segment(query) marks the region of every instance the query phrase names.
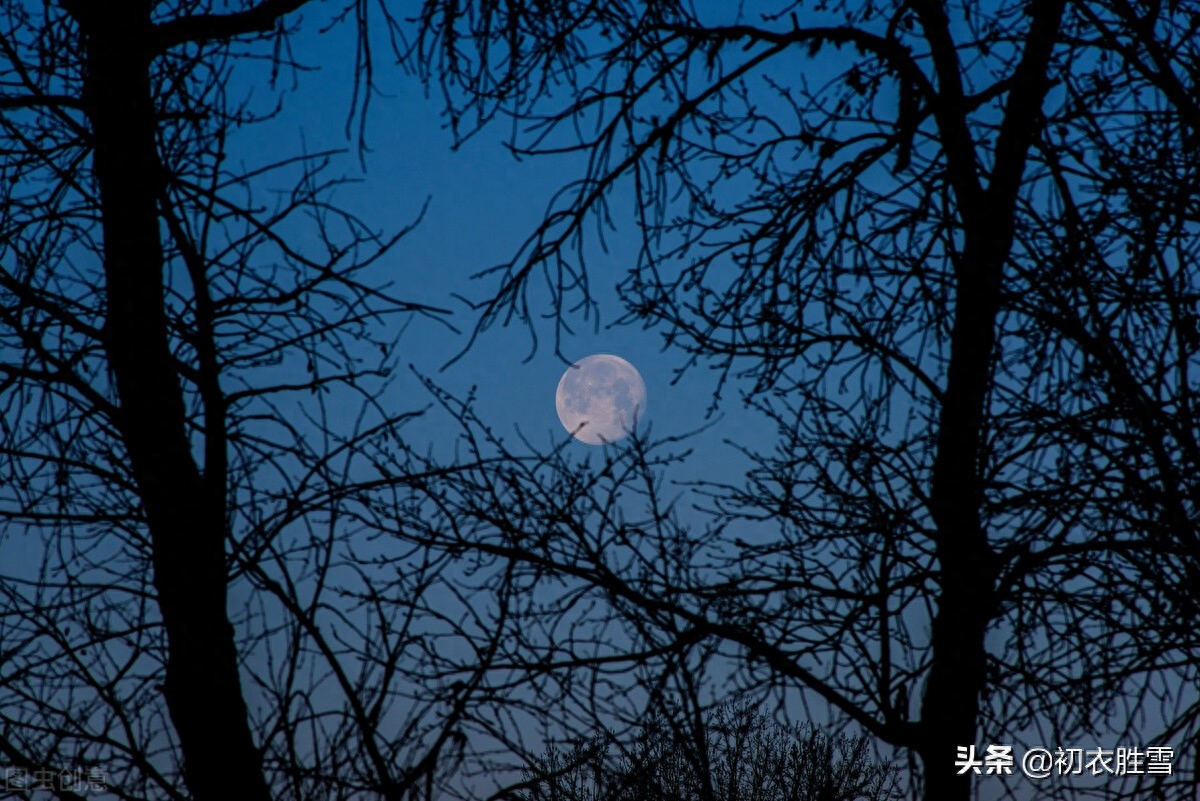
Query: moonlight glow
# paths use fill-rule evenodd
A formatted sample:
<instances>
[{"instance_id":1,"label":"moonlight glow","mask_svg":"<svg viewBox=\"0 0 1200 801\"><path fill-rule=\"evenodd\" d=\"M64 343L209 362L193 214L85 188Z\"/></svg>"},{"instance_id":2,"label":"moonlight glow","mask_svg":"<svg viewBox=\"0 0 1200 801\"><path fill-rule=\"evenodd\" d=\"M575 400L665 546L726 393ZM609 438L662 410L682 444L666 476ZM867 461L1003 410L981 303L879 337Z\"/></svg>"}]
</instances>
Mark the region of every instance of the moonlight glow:
<instances>
[{"instance_id":1,"label":"moonlight glow","mask_svg":"<svg viewBox=\"0 0 1200 801\"><path fill-rule=\"evenodd\" d=\"M576 439L587 444L598 445L614 442L628 435L644 416L647 399L645 385L639 373L630 363L619 357L607 354L596 354L580 360L567 369L559 382L556 395L556 407L559 418L563 425Z\"/></svg>"}]
</instances>

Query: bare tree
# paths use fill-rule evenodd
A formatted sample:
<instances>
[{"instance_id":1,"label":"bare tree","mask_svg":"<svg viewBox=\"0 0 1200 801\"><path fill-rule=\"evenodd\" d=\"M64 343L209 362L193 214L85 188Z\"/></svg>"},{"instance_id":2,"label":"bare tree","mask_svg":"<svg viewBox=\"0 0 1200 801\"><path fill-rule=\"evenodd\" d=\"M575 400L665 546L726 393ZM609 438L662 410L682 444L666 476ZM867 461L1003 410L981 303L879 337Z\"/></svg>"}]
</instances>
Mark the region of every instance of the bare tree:
<instances>
[{"instance_id":1,"label":"bare tree","mask_svg":"<svg viewBox=\"0 0 1200 801\"><path fill-rule=\"evenodd\" d=\"M405 526L402 534L424 544L524 559L536 575L606 600L645 649L702 636L724 642L742 666L745 685L801 688L878 738L920 757L925 798L967 799L972 777L954 770L957 747L992 742L1064 739L1094 731L1155 736L1141 716L1168 719L1180 751L1195 750L1196 711L1175 709L1194 674L1194 622L1199 487L1196 482L1198 309L1195 88L1197 14L1189 4L1051 0L1036 3L832 2L696 9L678 2L446 4L425 3L423 59L461 103L459 119L509 112L530 124L513 144L520 154L577 154L587 165L521 252L493 272L497 290L480 303L480 329L512 318L534 321L533 275L544 274L555 316L589 303L588 221L611 222L613 197L632 189L643 259L621 282L629 323L656 327L689 365L704 361L721 371L717 394L744 378L745 401L778 425L774 451L750 452L747 482L709 487L710 531L689 531L649 498L635 526L617 514L621 475L661 488L663 477L634 452L570 482L581 467L547 460L496 479L477 474L439 504L457 527ZM470 498L482 484L507 500L503 517L483 515Z\"/></svg>"},{"instance_id":2,"label":"bare tree","mask_svg":"<svg viewBox=\"0 0 1200 801\"><path fill-rule=\"evenodd\" d=\"M446 775L487 756L500 710L520 707L485 682L507 601L505 594L472 596L443 553L380 553L342 511L349 494L411 479L383 474L361 454L403 441L403 424L420 414L379 404L400 320L444 313L394 296L373 268L405 231L382 233L332 201L337 153L284 152L277 163L240 165L237 134L271 112L238 95L231 74L260 89L295 67L289 49L302 0L224 3L2 3L0 9L0 511L4 574L0 579L0 762L33 775L91 767L104 771L109 788L122 798L431 798ZM335 22L347 13L365 36L367 3L327 11ZM76 789L51 782L61 797Z\"/></svg>"},{"instance_id":3,"label":"bare tree","mask_svg":"<svg viewBox=\"0 0 1200 801\"><path fill-rule=\"evenodd\" d=\"M600 735L566 752L552 748L527 775L532 786L514 796L522 801L658 801L693 799L712 801L881 801L899 798L898 773L893 765L872 763L866 738L827 735L811 726L786 725L770 720L747 705L723 704L710 711L695 731L657 715L641 725L633 742L617 751L610 735Z\"/></svg>"}]
</instances>

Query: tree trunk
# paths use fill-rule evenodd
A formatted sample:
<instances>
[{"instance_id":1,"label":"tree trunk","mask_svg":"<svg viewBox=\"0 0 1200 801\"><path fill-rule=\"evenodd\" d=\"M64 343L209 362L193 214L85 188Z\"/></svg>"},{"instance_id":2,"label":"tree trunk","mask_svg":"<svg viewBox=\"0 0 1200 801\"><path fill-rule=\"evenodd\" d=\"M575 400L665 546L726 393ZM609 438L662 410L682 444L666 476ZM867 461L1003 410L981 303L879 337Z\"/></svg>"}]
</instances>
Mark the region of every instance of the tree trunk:
<instances>
[{"instance_id":1,"label":"tree trunk","mask_svg":"<svg viewBox=\"0 0 1200 801\"><path fill-rule=\"evenodd\" d=\"M987 389L990 382L1000 278L1003 261L996 258L995 242L981 236L977 247L968 246L963 255L964 268L959 275L947 386L941 413L931 492L931 506L937 532L940 590L937 612L932 624L932 660L923 697L921 714L922 734L919 752L924 766L925 799L968 801L971 775L958 775L954 766L957 746L975 745L981 692L986 682L985 633L993 612L995 561L979 516L982 499L981 446Z\"/></svg>"},{"instance_id":2,"label":"tree trunk","mask_svg":"<svg viewBox=\"0 0 1200 801\"><path fill-rule=\"evenodd\" d=\"M935 526L940 589L932 627L931 662L922 701L920 745L926 801L970 801L972 771L959 775L955 764L956 746L984 746L976 741L981 694L987 683L986 632L995 614L995 587L998 565L981 516L986 455L983 451L988 394L992 381L1003 271L1014 242L1018 197L1029 149L1042 127L1041 110L1049 85L1051 59L1067 0L1046 0L1032 6L1023 51L1015 67L994 154L994 166L986 192L978 185L977 160L966 119L958 58L950 36L944 4L930 0L919 6L934 46L941 93L939 119L947 144L947 156L964 226L964 248L955 269L956 291L946 389L942 401L930 492L930 508Z\"/></svg>"},{"instance_id":3,"label":"tree trunk","mask_svg":"<svg viewBox=\"0 0 1200 801\"><path fill-rule=\"evenodd\" d=\"M75 3L69 8L79 21L86 42L85 104L91 127L95 178L100 197L107 307L104 345L120 403L119 425L146 517L152 550L153 579L167 640L165 700L181 746L187 785L197 801L228 798L269 799L260 753L253 743L240 683L233 627L227 617L224 488L209 485L193 457L186 428L185 399L170 349L164 286L164 260L157 206L162 177L156 146L156 118L150 78L150 4L137 2Z\"/></svg>"}]
</instances>

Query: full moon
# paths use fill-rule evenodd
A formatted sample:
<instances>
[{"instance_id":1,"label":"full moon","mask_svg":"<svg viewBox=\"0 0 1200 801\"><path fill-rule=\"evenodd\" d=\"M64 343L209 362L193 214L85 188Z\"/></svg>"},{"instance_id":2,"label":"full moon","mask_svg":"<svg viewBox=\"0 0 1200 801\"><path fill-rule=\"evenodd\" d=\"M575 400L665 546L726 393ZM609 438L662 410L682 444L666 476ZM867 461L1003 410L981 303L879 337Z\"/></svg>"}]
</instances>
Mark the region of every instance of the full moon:
<instances>
[{"instance_id":1,"label":"full moon","mask_svg":"<svg viewBox=\"0 0 1200 801\"><path fill-rule=\"evenodd\" d=\"M582 359L570 366L563 375L557 387L556 398L557 413L564 428L580 441L593 446L617 441L628 435L644 416L647 400L645 384L637 370L627 361L614 355L596 354Z\"/></svg>"}]
</instances>

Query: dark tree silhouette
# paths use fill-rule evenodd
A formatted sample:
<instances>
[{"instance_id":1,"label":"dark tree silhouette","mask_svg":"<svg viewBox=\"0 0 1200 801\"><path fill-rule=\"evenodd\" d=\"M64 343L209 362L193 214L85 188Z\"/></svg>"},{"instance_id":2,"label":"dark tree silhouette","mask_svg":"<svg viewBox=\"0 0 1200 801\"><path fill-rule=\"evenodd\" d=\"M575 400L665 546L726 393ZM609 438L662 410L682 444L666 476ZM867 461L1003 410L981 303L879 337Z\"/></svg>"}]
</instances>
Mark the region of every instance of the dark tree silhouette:
<instances>
[{"instance_id":1,"label":"dark tree silhouette","mask_svg":"<svg viewBox=\"0 0 1200 801\"><path fill-rule=\"evenodd\" d=\"M654 716L638 728L632 742L620 747L610 735L599 735L567 751L551 748L526 775L527 785L512 797L517 801L734 801L888 801L901 797L896 767L872 762L867 739L827 735L810 726L786 725L770 720L750 707L726 704L712 708L696 729L681 726L669 717Z\"/></svg>"},{"instance_id":2,"label":"dark tree silhouette","mask_svg":"<svg viewBox=\"0 0 1200 801\"><path fill-rule=\"evenodd\" d=\"M330 200L339 180L326 177L335 154L282 152L278 163L242 166L235 143L264 113L236 94L231 73L262 92L294 66L288 57L299 1L64 3L3 2L0 8L0 536L5 555L0 583L0 764L37 772L98 768L121 798L406 798L434 793L440 780L499 732L481 705L513 710L518 702L484 691L504 597L456 607L467 595L444 555L392 552L385 561L340 511L350 492L407 479L383 475L361 457L366 443L383 448L415 414L378 404L399 320L441 312L391 296L372 267L404 232L382 234ZM364 36L369 14L384 27L395 22L360 3L323 11L313 2L308 16L356 20ZM347 407L363 410L345 425Z\"/></svg>"},{"instance_id":3,"label":"dark tree silhouette","mask_svg":"<svg viewBox=\"0 0 1200 801\"><path fill-rule=\"evenodd\" d=\"M661 487L662 476L634 454L590 471L551 458L493 477L477 473L437 503L448 520L402 530L419 543L526 560L534 578L606 599L645 649L715 637L744 666L743 682L803 688L882 740L919 756L926 799L967 799L972 779L953 770L957 745L1064 739L1101 730L1153 739L1164 721L1185 766L1196 748L1197 710L1173 708L1196 677L1197 465L1200 285L1197 186L1197 14L1194 4L1051 0L1036 3L804 2L695 8L680 2L430 3L424 4L423 62L457 100L460 125L505 112L529 123L512 145L521 154L575 154L587 164L516 258L491 272L498 284L480 304L480 330L515 317L533 324L543 275L560 333L598 277L585 266L589 218L607 226L631 200L644 245L639 263L620 281L629 323L656 327L686 361L718 368L718 396L734 376L753 384L743 399L778 425L776 450L744 453L751 466L745 485L708 487L712 532L689 531L651 498L636 526L618 516L624 476ZM475 507L481 486L506 499L501 518ZM1178 775L1127 789L1165 792Z\"/></svg>"}]
</instances>

